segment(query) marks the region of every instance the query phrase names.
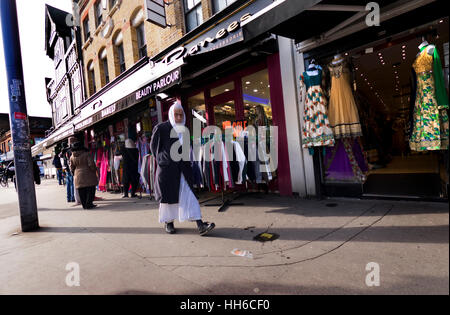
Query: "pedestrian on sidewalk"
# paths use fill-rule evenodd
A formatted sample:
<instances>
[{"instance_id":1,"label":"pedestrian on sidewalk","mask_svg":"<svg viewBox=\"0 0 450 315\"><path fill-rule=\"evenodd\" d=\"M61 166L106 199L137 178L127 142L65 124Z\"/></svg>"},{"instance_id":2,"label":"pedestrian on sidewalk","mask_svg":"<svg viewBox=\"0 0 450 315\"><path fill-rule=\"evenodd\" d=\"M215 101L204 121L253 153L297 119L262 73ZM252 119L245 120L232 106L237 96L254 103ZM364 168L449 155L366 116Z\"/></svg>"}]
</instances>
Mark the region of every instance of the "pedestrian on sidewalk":
<instances>
[{"instance_id":1,"label":"pedestrian on sidewalk","mask_svg":"<svg viewBox=\"0 0 450 315\"><path fill-rule=\"evenodd\" d=\"M137 197L136 193L139 183L139 176L138 167L139 153L135 143L131 138L125 140L125 147L121 151L123 162L123 184L124 194L122 198L128 198L129 189L131 184L131 198Z\"/></svg>"},{"instance_id":2,"label":"pedestrian on sidewalk","mask_svg":"<svg viewBox=\"0 0 450 315\"><path fill-rule=\"evenodd\" d=\"M158 167L156 173L155 194L156 200L160 202L159 213L159 223L165 223L165 231L170 234L174 234L176 231L174 225L174 220L185 221L196 221L200 235L205 235L215 227L214 223L203 222L199 203L196 197L193 193L193 174L191 162L182 160L176 162L171 155L171 147L178 142L183 144L183 133L186 117L182 106L179 102L175 102L169 109L169 121L157 125L154 130L151 141L151 149L152 153L156 159ZM172 131L178 135L178 138L171 138Z\"/></svg>"},{"instance_id":3,"label":"pedestrian on sidewalk","mask_svg":"<svg viewBox=\"0 0 450 315\"><path fill-rule=\"evenodd\" d=\"M62 152L63 158L63 166L66 173L66 178L67 198L67 202L72 203L70 202L75 202L74 180L72 170L71 172L69 163L72 153L71 148L70 148L72 144L78 141L75 137L70 137L68 141L68 146L64 148Z\"/></svg>"},{"instance_id":4,"label":"pedestrian on sidewalk","mask_svg":"<svg viewBox=\"0 0 450 315\"><path fill-rule=\"evenodd\" d=\"M59 185L64 185L64 181L62 171L62 166L59 154L55 152L55 154L52 165L53 164L55 166L56 170L57 178Z\"/></svg>"},{"instance_id":5,"label":"pedestrian on sidewalk","mask_svg":"<svg viewBox=\"0 0 450 315\"><path fill-rule=\"evenodd\" d=\"M36 156L32 158L33 166L33 176L35 184L39 185L41 184L40 171L39 167L37 163L38 160L39 162L39 158L40 157Z\"/></svg>"},{"instance_id":6,"label":"pedestrian on sidewalk","mask_svg":"<svg viewBox=\"0 0 450 315\"><path fill-rule=\"evenodd\" d=\"M93 203L95 196L96 187L98 183L97 170L93 157L85 147L78 141L77 141L72 144L71 151L72 149L72 155L70 159L70 169L74 176L74 181L75 187L78 191L81 203L84 209L91 209L97 207Z\"/></svg>"}]
</instances>

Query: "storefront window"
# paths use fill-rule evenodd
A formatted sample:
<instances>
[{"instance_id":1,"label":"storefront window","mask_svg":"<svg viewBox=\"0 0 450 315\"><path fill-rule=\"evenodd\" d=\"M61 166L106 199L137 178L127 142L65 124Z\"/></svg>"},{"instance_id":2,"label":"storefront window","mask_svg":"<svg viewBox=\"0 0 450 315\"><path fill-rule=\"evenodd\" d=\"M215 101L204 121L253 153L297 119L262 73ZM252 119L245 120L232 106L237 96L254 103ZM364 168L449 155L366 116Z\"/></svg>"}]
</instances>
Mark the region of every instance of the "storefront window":
<instances>
[{"instance_id":1,"label":"storefront window","mask_svg":"<svg viewBox=\"0 0 450 315\"><path fill-rule=\"evenodd\" d=\"M236 114L235 103L234 101L230 101L225 103L218 105L214 107L214 115L215 125L221 129L224 135L225 129L232 126L236 119Z\"/></svg>"},{"instance_id":2,"label":"storefront window","mask_svg":"<svg viewBox=\"0 0 450 315\"><path fill-rule=\"evenodd\" d=\"M223 93L228 92L234 90L235 86L233 81L232 81L225 84L215 88L211 89L211 97L214 97Z\"/></svg>"},{"instance_id":3,"label":"storefront window","mask_svg":"<svg viewBox=\"0 0 450 315\"><path fill-rule=\"evenodd\" d=\"M273 122L272 117L272 112L270 100L270 88L267 68L263 70L242 78L242 84L244 107L244 116L249 125L260 126L271 126Z\"/></svg>"},{"instance_id":4,"label":"storefront window","mask_svg":"<svg viewBox=\"0 0 450 315\"><path fill-rule=\"evenodd\" d=\"M193 111L200 117L203 119L203 124L206 120L206 110L205 99L203 91L202 92L196 95L192 96L188 98L188 107L193 120L197 117L191 112ZM193 127L192 120L189 124L191 133L191 135L193 130L192 129ZM189 114L186 116L189 117Z\"/></svg>"}]
</instances>

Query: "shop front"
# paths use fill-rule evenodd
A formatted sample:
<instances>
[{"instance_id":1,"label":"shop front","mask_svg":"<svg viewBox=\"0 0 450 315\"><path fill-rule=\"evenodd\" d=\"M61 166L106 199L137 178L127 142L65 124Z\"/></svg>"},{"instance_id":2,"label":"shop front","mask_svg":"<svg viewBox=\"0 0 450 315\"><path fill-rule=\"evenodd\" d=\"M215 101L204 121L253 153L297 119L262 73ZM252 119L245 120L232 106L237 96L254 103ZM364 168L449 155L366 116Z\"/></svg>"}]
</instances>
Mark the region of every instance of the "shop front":
<instances>
[{"instance_id":1,"label":"shop front","mask_svg":"<svg viewBox=\"0 0 450 315\"><path fill-rule=\"evenodd\" d=\"M237 8L218 23L210 22L214 27L203 26L205 30L199 30L196 38L182 40L155 57L153 61L156 66L167 64L183 57L184 63L182 70L182 83L158 95L157 103L160 109L162 121L167 121L170 105L177 100L181 102L187 116L187 124L193 137L195 120L200 121L203 132L207 127L217 127L221 134L223 143L228 131L231 136L229 140L234 143L243 141L242 150L245 156L246 175L235 171L233 165L236 161L236 147L229 152L230 172L227 182L221 175L227 171L221 168L218 172L224 183L216 187L202 180L198 182L198 186L211 190L275 192L284 195L293 195L290 170L282 84L277 39L269 34L263 34L247 42L240 26L253 15L269 5L272 1L250 1L249 4ZM247 132L254 129L256 133L266 127L266 147L263 154L257 150L256 160L249 156L248 143L251 139ZM203 147L210 139L203 134L201 141ZM274 158L269 162L260 155L266 154ZM236 180L243 176L244 180ZM272 161L274 165L268 166Z\"/></svg>"},{"instance_id":2,"label":"shop front","mask_svg":"<svg viewBox=\"0 0 450 315\"><path fill-rule=\"evenodd\" d=\"M296 1L286 1L266 13L265 19L247 21L244 33L255 34L255 25L259 23L271 32L295 39L298 58L296 83L298 87L301 116L301 141L303 149L308 150L313 157L319 196L342 196L372 198L388 198L438 200L448 200L448 18L443 12L444 1L404 1L380 3L379 18L380 26L370 26L367 21L366 1L354 1L354 6L335 5L326 0L292 17L283 10ZM311 32L301 32L289 26L310 24ZM285 21L273 22L267 16L283 16L290 16ZM312 21L319 18L328 22L317 26ZM333 13L333 25L326 17Z\"/></svg>"}]
</instances>

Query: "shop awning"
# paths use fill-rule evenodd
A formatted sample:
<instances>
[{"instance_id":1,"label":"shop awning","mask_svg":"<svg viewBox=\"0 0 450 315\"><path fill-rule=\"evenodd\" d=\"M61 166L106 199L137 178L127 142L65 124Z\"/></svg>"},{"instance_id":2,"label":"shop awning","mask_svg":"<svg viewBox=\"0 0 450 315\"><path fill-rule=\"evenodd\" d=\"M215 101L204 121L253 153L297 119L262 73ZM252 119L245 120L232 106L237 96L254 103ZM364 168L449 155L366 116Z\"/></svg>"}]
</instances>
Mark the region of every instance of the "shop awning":
<instances>
[{"instance_id":1,"label":"shop awning","mask_svg":"<svg viewBox=\"0 0 450 315\"><path fill-rule=\"evenodd\" d=\"M278 0L268 6L256 14L252 16L253 17L242 24L244 33L244 37L246 41L250 40L263 34L269 32L291 38L294 38L298 31L305 31L305 29L301 30L286 30L282 29L284 25L293 19L297 19L303 12L321 2L321 0L306 0L302 1L294 0ZM316 26L311 24L311 28Z\"/></svg>"},{"instance_id":2,"label":"shop awning","mask_svg":"<svg viewBox=\"0 0 450 315\"><path fill-rule=\"evenodd\" d=\"M32 156L42 153L47 148L95 124L104 119L133 106L181 82L181 73L180 68L183 64L183 60L180 59L168 65L158 65L153 67L148 63L112 88L99 96L89 100L84 106L79 113L40 143L32 147Z\"/></svg>"},{"instance_id":3,"label":"shop awning","mask_svg":"<svg viewBox=\"0 0 450 315\"><path fill-rule=\"evenodd\" d=\"M74 135L74 127L72 122L70 121L57 130L51 135L45 139L41 142L35 145L31 148L31 153L33 157L42 153L46 149L63 140L68 138L73 135Z\"/></svg>"},{"instance_id":4,"label":"shop awning","mask_svg":"<svg viewBox=\"0 0 450 315\"><path fill-rule=\"evenodd\" d=\"M254 16L243 25L244 36L247 41L266 32L294 39L301 46L309 49L354 33L369 28L366 22L366 17L371 12L365 9L370 0L350 0L343 2L336 0L325 0L321 1L313 0L304 1L292 0L278 0ZM402 0L396 1L380 0L376 2L380 9L380 23L435 2L440 0ZM380 27L374 27L375 30L381 31Z\"/></svg>"}]
</instances>

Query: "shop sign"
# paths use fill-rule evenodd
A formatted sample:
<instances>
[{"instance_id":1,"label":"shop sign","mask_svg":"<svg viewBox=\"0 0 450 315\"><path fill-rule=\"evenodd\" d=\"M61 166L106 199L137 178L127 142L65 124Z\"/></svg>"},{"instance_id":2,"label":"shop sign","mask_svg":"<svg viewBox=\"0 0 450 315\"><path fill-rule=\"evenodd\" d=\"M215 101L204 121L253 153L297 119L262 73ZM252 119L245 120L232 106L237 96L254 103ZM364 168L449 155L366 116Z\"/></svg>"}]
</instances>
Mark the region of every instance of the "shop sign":
<instances>
[{"instance_id":1,"label":"shop sign","mask_svg":"<svg viewBox=\"0 0 450 315\"><path fill-rule=\"evenodd\" d=\"M93 121L93 117L91 117L83 121L82 122L75 125L75 129L78 130L83 129L85 127L89 126Z\"/></svg>"},{"instance_id":2,"label":"shop sign","mask_svg":"<svg viewBox=\"0 0 450 315\"><path fill-rule=\"evenodd\" d=\"M242 131L246 130L248 123L247 121L243 120L238 120L233 122L229 121L225 121L222 123L222 127L224 131L225 130L228 128L232 128L234 138L235 137L239 137Z\"/></svg>"},{"instance_id":3,"label":"shop sign","mask_svg":"<svg viewBox=\"0 0 450 315\"><path fill-rule=\"evenodd\" d=\"M208 52L240 42L244 40L241 24L248 20L256 13L272 3L272 0L260 0L254 2L246 7L245 11L236 13L230 17L225 21L214 27L198 39L172 51L159 62L167 65L178 59L200 54Z\"/></svg>"},{"instance_id":4,"label":"shop sign","mask_svg":"<svg viewBox=\"0 0 450 315\"><path fill-rule=\"evenodd\" d=\"M73 131L72 130L68 130L55 137L53 143L58 142L58 141L68 137L72 135L73 135Z\"/></svg>"},{"instance_id":5,"label":"shop sign","mask_svg":"<svg viewBox=\"0 0 450 315\"><path fill-rule=\"evenodd\" d=\"M168 88L181 81L181 69L177 69L159 79L154 81L135 92L136 101L140 101L153 94L157 94L163 90Z\"/></svg>"},{"instance_id":6,"label":"shop sign","mask_svg":"<svg viewBox=\"0 0 450 315\"><path fill-rule=\"evenodd\" d=\"M94 114L88 118L75 125L75 130L81 130L105 118L143 101L147 100L153 95L157 94L181 82L181 68L177 68L164 76L153 81L111 105Z\"/></svg>"},{"instance_id":7,"label":"shop sign","mask_svg":"<svg viewBox=\"0 0 450 315\"><path fill-rule=\"evenodd\" d=\"M155 24L159 26L164 28L167 26L165 8L165 4L163 0L145 0L144 5L145 5L146 19L147 21Z\"/></svg>"}]
</instances>

